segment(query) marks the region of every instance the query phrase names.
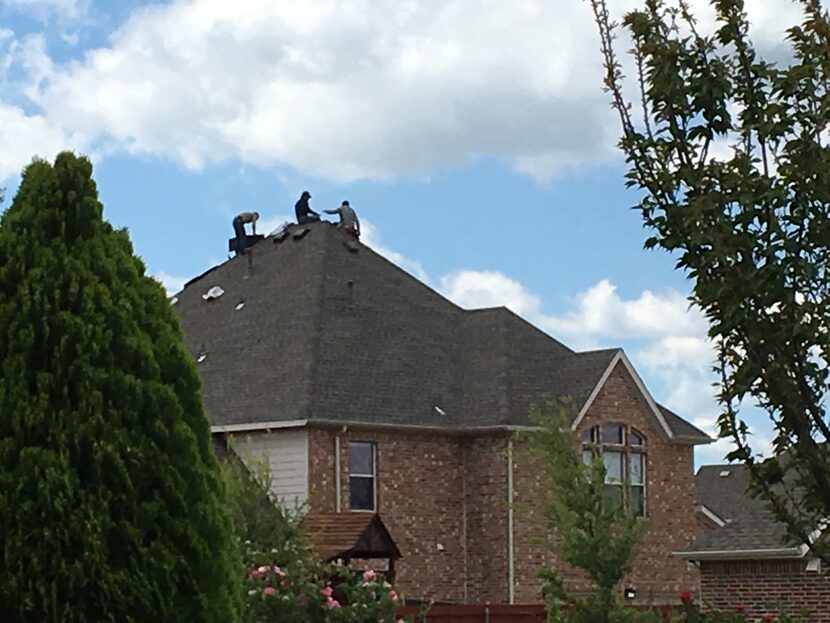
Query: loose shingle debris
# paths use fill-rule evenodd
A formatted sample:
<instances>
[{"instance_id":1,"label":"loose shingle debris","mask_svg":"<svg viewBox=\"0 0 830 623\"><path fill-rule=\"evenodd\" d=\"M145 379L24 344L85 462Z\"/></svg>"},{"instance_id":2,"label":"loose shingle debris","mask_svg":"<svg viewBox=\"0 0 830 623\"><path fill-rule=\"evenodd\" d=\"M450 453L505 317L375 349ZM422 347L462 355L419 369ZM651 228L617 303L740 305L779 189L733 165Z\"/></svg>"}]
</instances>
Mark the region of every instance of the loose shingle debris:
<instances>
[{"instance_id":1,"label":"loose shingle debris","mask_svg":"<svg viewBox=\"0 0 830 623\"><path fill-rule=\"evenodd\" d=\"M245 301L244 300L240 300L240 302L235 306L235 310L238 311L242 309L245 305Z\"/></svg>"},{"instance_id":2,"label":"loose shingle debris","mask_svg":"<svg viewBox=\"0 0 830 623\"><path fill-rule=\"evenodd\" d=\"M283 241L288 237L289 233L290 233L288 229L286 229L275 235L273 237L274 244L279 243Z\"/></svg>"},{"instance_id":3,"label":"loose shingle debris","mask_svg":"<svg viewBox=\"0 0 830 623\"><path fill-rule=\"evenodd\" d=\"M303 228L294 232L292 236L294 240L299 240L306 236L311 230L309 229L311 228Z\"/></svg>"},{"instance_id":4,"label":"loose shingle debris","mask_svg":"<svg viewBox=\"0 0 830 623\"><path fill-rule=\"evenodd\" d=\"M732 473L728 470L724 470L720 472L719 473L719 477L723 478L725 477L729 477L731 474Z\"/></svg>"},{"instance_id":5,"label":"loose shingle debris","mask_svg":"<svg viewBox=\"0 0 830 623\"><path fill-rule=\"evenodd\" d=\"M357 253L359 250L359 245L353 241L349 240L345 240L342 245L351 253Z\"/></svg>"},{"instance_id":6,"label":"loose shingle debris","mask_svg":"<svg viewBox=\"0 0 830 623\"><path fill-rule=\"evenodd\" d=\"M207 355L207 353L203 352L201 352L196 359L197 363L201 363L206 359Z\"/></svg>"},{"instance_id":7,"label":"loose shingle debris","mask_svg":"<svg viewBox=\"0 0 830 623\"><path fill-rule=\"evenodd\" d=\"M202 295L203 300L208 301L213 300L220 297L224 294L224 290L219 286L212 286L206 293Z\"/></svg>"},{"instance_id":8,"label":"loose shingle debris","mask_svg":"<svg viewBox=\"0 0 830 623\"><path fill-rule=\"evenodd\" d=\"M290 226L291 226L291 222L287 221L284 221L269 234L269 237L273 237L284 236L287 232Z\"/></svg>"},{"instance_id":9,"label":"loose shingle debris","mask_svg":"<svg viewBox=\"0 0 830 623\"><path fill-rule=\"evenodd\" d=\"M447 414L442 408L436 405L435 404L434 409L438 414L442 416L446 416Z\"/></svg>"},{"instance_id":10,"label":"loose shingle debris","mask_svg":"<svg viewBox=\"0 0 830 623\"><path fill-rule=\"evenodd\" d=\"M170 298L170 304L172 305L176 305L178 302L178 297L174 296Z\"/></svg>"}]
</instances>

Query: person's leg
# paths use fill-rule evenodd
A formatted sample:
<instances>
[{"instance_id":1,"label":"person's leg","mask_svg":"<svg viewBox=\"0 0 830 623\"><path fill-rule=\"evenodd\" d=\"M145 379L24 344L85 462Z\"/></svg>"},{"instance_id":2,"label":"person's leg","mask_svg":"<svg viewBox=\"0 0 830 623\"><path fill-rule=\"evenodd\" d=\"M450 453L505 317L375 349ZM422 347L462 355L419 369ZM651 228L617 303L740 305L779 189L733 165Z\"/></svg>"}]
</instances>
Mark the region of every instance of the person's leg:
<instances>
[{"instance_id":1,"label":"person's leg","mask_svg":"<svg viewBox=\"0 0 830 623\"><path fill-rule=\"evenodd\" d=\"M243 222L237 216L233 220L233 226L236 237L236 249L237 254L244 254L246 246L246 235Z\"/></svg>"}]
</instances>

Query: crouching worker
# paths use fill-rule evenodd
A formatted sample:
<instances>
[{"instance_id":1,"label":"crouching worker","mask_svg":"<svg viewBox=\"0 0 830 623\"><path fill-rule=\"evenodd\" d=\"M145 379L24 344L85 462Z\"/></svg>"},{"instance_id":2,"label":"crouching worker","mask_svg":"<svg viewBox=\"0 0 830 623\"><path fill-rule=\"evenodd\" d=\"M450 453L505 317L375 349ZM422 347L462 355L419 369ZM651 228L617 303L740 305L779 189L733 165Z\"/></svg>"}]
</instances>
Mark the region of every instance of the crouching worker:
<instances>
[{"instance_id":1,"label":"crouching worker","mask_svg":"<svg viewBox=\"0 0 830 623\"><path fill-rule=\"evenodd\" d=\"M311 195L308 191L303 191L302 195L295 205L295 212L298 224L304 224L319 221L321 216L310 207L309 202Z\"/></svg>"},{"instance_id":2,"label":"crouching worker","mask_svg":"<svg viewBox=\"0 0 830 623\"><path fill-rule=\"evenodd\" d=\"M328 214L337 214L339 218L338 228L358 239L360 235L360 224L355 212L350 206L348 201L343 201L340 207L332 210L323 211Z\"/></svg>"},{"instance_id":3,"label":"crouching worker","mask_svg":"<svg viewBox=\"0 0 830 623\"><path fill-rule=\"evenodd\" d=\"M252 234L256 236L256 223L259 217L259 212L243 212L234 217L232 222L236 238L235 245L235 250L237 255L244 255L247 244L247 237L245 229L245 224L251 223L252 227Z\"/></svg>"}]
</instances>

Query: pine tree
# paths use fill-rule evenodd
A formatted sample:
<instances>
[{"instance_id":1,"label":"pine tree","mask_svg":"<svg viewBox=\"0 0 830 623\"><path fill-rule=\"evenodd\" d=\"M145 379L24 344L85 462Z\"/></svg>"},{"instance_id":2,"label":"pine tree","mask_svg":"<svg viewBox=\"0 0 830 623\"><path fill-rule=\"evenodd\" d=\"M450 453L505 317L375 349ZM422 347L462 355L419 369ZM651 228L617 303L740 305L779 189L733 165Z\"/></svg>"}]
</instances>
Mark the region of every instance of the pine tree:
<instances>
[{"instance_id":1,"label":"pine tree","mask_svg":"<svg viewBox=\"0 0 830 623\"><path fill-rule=\"evenodd\" d=\"M193 364L182 345L179 325L159 283L147 276L125 232L105 223L88 159L62 152L53 165L36 159L24 171L18 193L0 221L0 553L0 620L27 622L232 622L238 620L240 566L228 516L222 504L222 486L199 393L199 380Z\"/></svg>"}]
</instances>

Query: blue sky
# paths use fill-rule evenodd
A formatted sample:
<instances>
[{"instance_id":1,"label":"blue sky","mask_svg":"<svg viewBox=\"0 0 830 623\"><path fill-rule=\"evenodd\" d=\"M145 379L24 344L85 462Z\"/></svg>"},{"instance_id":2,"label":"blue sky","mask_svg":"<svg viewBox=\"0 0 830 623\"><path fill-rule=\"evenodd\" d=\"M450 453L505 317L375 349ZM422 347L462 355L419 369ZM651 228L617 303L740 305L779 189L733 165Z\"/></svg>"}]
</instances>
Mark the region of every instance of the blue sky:
<instances>
[{"instance_id":1,"label":"blue sky","mask_svg":"<svg viewBox=\"0 0 830 623\"><path fill-rule=\"evenodd\" d=\"M602 90L595 35L587 4L574 0L301 0L171 0L167 2L72 0L0 0L0 183L13 198L20 170L35 154L49 158L63 148L90 155L108 220L129 230L138 254L171 291L225 257L232 217L241 210L259 210L267 229L288 218L299 192L309 188L318 211L349 200L364 222L364 241L465 308L504 304L573 348L623 346L657 399L711 433L716 415L705 322L686 302L689 285L669 255L641 248L647 234L632 206L637 196L623 187L624 164L614 148L616 125ZM793 8L786 1L748 1L757 39L774 47ZM720 462L728 446L723 442L698 450L697 463ZM760 450L768 445L770 426L753 416ZM611 2L616 11L631 7L634 0Z\"/></svg>"}]
</instances>

